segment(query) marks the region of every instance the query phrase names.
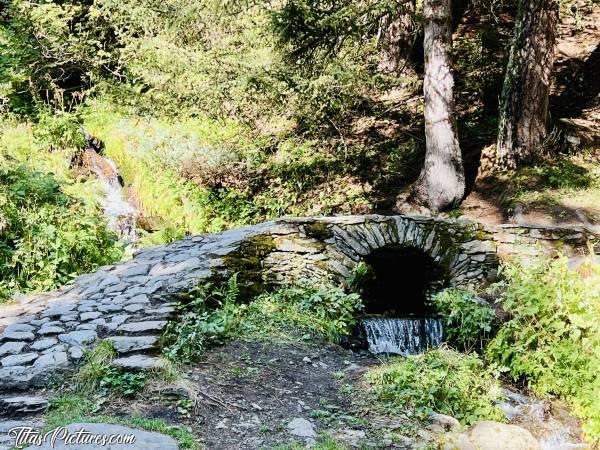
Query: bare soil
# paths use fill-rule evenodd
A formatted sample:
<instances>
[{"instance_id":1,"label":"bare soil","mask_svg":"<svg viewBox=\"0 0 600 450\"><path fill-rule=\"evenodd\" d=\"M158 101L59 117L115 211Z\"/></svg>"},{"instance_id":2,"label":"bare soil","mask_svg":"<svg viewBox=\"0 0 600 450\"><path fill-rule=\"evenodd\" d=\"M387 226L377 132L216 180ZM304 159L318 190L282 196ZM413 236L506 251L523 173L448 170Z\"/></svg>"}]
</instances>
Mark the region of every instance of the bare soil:
<instances>
[{"instance_id":1,"label":"bare soil","mask_svg":"<svg viewBox=\"0 0 600 450\"><path fill-rule=\"evenodd\" d=\"M103 413L114 415L132 414L161 419L171 424L185 427L199 436L204 447L211 450L243 450L270 449L296 443L303 446L313 440L292 435L287 426L294 418L303 418L313 423L316 433L325 433L351 446L366 446L374 448L404 448L393 443L387 433L402 428L403 422L396 418L383 418L371 413L363 400L354 396L360 391L364 393L365 387L361 386L363 373L370 367L380 362L375 356L363 351L354 352L329 343L289 344L233 341L210 351L200 362L186 369L184 385L196 404L183 407L183 401L165 401L164 396L157 396L109 406Z\"/></svg>"}]
</instances>

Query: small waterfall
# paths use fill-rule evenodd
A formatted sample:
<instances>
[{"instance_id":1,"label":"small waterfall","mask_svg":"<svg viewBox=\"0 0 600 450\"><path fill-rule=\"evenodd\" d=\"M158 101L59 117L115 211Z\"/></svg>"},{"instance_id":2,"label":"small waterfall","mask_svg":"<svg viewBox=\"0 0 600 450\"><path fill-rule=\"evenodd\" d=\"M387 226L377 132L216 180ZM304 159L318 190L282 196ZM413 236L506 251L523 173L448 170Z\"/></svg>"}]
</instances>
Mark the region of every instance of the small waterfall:
<instances>
[{"instance_id":1,"label":"small waterfall","mask_svg":"<svg viewBox=\"0 0 600 450\"><path fill-rule=\"evenodd\" d=\"M442 342L443 332L441 320L436 318L376 318L372 319L365 319L360 322L365 331L370 351L374 353L389 353L405 355L412 355L420 353L428 348L439 346Z\"/></svg>"},{"instance_id":2,"label":"small waterfall","mask_svg":"<svg viewBox=\"0 0 600 450\"><path fill-rule=\"evenodd\" d=\"M92 171L96 174L100 181L104 192L104 198L100 201L104 209L104 214L109 218L108 227L118 233L125 242L130 243L135 242L137 238L136 227L137 215L138 213L136 208L124 198L123 192L122 179L119 171L114 162L110 159L101 156L93 150L86 150L86 158Z\"/></svg>"}]
</instances>

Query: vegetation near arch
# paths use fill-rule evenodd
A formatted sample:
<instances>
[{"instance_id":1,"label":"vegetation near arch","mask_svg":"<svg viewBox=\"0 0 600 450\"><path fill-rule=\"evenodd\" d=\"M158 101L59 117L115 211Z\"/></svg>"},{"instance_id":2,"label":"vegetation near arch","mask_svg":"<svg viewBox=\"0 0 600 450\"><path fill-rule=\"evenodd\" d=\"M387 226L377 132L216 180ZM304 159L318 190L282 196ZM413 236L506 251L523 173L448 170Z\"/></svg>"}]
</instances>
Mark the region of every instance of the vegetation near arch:
<instances>
[{"instance_id":1,"label":"vegetation near arch","mask_svg":"<svg viewBox=\"0 0 600 450\"><path fill-rule=\"evenodd\" d=\"M172 242L192 234L214 233L279 217L402 213L472 219L488 224L560 226L597 234L600 221L600 29L600 5L597 0L242 0L0 0L0 303L16 304L22 295L52 290L104 265L130 258L137 248ZM311 401L300 399L288 412L360 439L364 429L373 446L404 445L406 436L437 428L426 423L434 412L452 415L465 427L483 419L503 420L501 386L564 403L582 421L581 435L597 446L600 433L598 402L599 345L597 261L558 258L535 265L506 263L490 290L446 289L427 296L445 328L445 346L414 357L382 361L338 348L339 342L354 349L365 312L359 290L360 278L371 275L361 263L344 286L311 280L279 287L250 299L240 299L233 279L227 287L214 282L198 288L176 306L179 320L169 323L156 354L171 359L176 371L251 390L266 380L273 389L258 396L267 403L292 388L272 382L294 379L294 387L324 385ZM157 396L154 378L112 367L114 348L103 345L82 357L83 392L69 392L50 416L81 403L77 416L99 411L124 396L133 403ZM228 416L239 409L265 415L258 400L239 407L203 391L170 403L171 413L191 426L201 400ZM238 421L269 436L287 431L287 422L274 414L272 424ZM317 448L345 448L346 435L314 437ZM114 202L128 207L130 223L114 222ZM382 419L387 432L374 432L364 417ZM209 422L220 435L240 424ZM206 361L226 370L193 372ZM330 228L324 233L307 233L328 243ZM193 438L184 433L185 448L197 448ZM87 332L97 324L91 321L78 330ZM28 340L24 352L39 353ZM394 430L390 422L394 417L403 423ZM565 242L552 238L559 252ZM208 407L207 421L218 416ZM154 422L147 428L170 429Z\"/></svg>"}]
</instances>

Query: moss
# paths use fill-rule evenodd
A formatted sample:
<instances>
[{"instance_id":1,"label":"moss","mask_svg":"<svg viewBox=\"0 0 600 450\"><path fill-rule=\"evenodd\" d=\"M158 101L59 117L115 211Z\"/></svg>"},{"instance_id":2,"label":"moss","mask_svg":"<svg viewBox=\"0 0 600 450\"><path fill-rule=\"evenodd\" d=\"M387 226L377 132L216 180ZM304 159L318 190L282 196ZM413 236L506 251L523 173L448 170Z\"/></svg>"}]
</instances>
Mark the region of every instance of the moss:
<instances>
[{"instance_id":1,"label":"moss","mask_svg":"<svg viewBox=\"0 0 600 450\"><path fill-rule=\"evenodd\" d=\"M240 290L240 298L245 299L251 298L265 291L268 287L263 275L263 267L262 262L267 255L275 249L275 243L273 237L269 235L258 235L242 241L239 251L228 255L224 256L225 266L229 272L238 274L238 286Z\"/></svg>"},{"instance_id":2,"label":"moss","mask_svg":"<svg viewBox=\"0 0 600 450\"><path fill-rule=\"evenodd\" d=\"M306 235L320 241L324 241L333 237L333 233L331 229L327 225L326 223L322 222L315 222L305 225L304 227Z\"/></svg>"}]
</instances>

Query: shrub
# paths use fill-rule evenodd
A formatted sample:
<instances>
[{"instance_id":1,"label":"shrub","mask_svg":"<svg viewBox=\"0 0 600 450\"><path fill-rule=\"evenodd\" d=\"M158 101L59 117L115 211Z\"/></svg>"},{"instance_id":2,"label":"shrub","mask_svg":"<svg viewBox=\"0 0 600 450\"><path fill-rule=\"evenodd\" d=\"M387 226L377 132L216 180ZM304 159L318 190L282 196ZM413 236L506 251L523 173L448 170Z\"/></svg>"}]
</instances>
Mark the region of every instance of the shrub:
<instances>
[{"instance_id":1,"label":"shrub","mask_svg":"<svg viewBox=\"0 0 600 450\"><path fill-rule=\"evenodd\" d=\"M49 111L45 111L39 114L39 121L37 125L34 129L34 137L50 151L58 149L81 149L85 147L86 143L86 138L81 123L76 119L74 115L58 112L52 115Z\"/></svg>"},{"instance_id":2,"label":"shrub","mask_svg":"<svg viewBox=\"0 0 600 450\"><path fill-rule=\"evenodd\" d=\"M524 380L537 395L554 394L571 401L576 414L586 420L585 429L590 436L600 435L600 409L598 401L600 364L600 266L589 262L582 264L578 272L570 270L565 257L549 262L525 267L520 264L507 265L503 269L505 281L496 288L505 288L499 302L511 317L502 327L487 348L487 357L515 380Z\"/></svg>"},{"instance_id":3,"label":"shrub","mask_svg":"<svg viewBox=\"0 0 600 450\"><path fill-rule=\"evenodd\" d=\"M260 295L246 307L243 307L239 326L242 332L254 335L270 335L283 331L287 328L327 338L332 341L336 341L343 335L349 334L356 322L355 316L363 309L362 301L357 294L346 294L342 289L326 284L315 284L304 281L297 284L281 288L273 292Z\"/></svg>"},{"instance_id":4,"label":"shrub","mask_svg":"<svg viewBox=\"0 0 600 450\"><path fill-rule=\"evenodd\" d=\"M371 370L366 375L367 380L373 387L373 392L377 400L389 408L398 409L412 413L419 419L426 419L433 411L456 417L462 424L467 425L483 419L501 420L504 416L495 403L500 397L500 388L495 377L485 369L481 360L476 354L463 354L447 348L438 348L413 357L396 358L384 365Z\"/></svg>"},{"instance_id":5,"label":"shrub","mask_svg":"<svg viewBox=\"0 0 600 450\"><path fill-rule=\"evenodd\" d=\"M482 349L497 327L497 319L494 311L486 302L469 291L457 289L447 289L434 296L433 302L437 310L441 315L444 326L444 332L448 341L459 348L467 351L475 349Z\"/></svg>"},{"instance_id":6,"label":"shrub","mask_svg":"<svg viewBox=\"0 0 600 450\"><path fill-rule=\"evenodd\" d=\"M169 359L190 362L198 359L206 349L215 344L220 342L229 335L234 324L234 306L239 293L235 276L229 280L226 286L219 287L210 281L197 287L189 294L185 296L179 304L180 315L177 321L170 323L165 332L164 339L164 352Z\"/></svg>"},{"instance_id":7,"label":"shrub","mask_svg":"<svg viewBox=\"0 0 600 450\"><path fill-rule=\"evenodd\" d=\"M18 291L23 292L52 289L68 282L80 273L92 271L101 265L113 262L122 256L122 248L115 234L107 229L105 221L99 210L87 212L79 202L63 193L53 176L41 174L18 168L0 168L0 298L6 297Z\"/></svg>"}]
</instances>

